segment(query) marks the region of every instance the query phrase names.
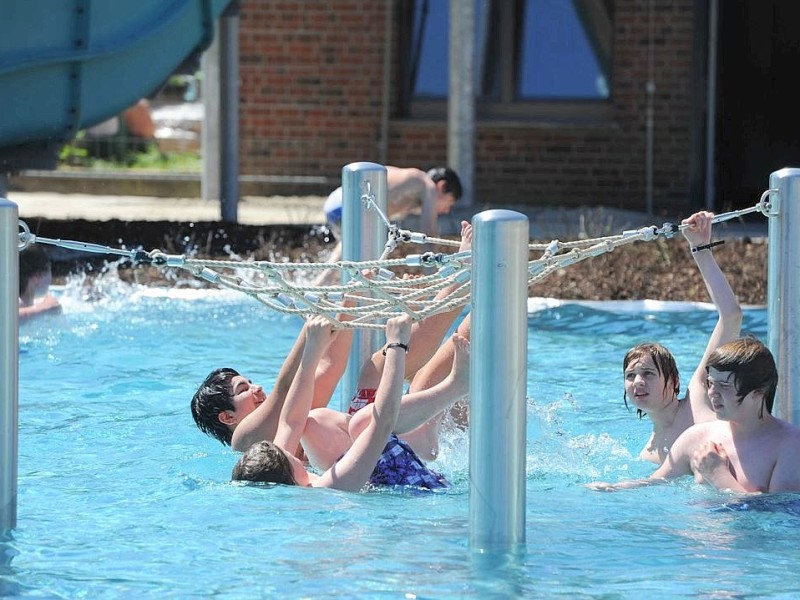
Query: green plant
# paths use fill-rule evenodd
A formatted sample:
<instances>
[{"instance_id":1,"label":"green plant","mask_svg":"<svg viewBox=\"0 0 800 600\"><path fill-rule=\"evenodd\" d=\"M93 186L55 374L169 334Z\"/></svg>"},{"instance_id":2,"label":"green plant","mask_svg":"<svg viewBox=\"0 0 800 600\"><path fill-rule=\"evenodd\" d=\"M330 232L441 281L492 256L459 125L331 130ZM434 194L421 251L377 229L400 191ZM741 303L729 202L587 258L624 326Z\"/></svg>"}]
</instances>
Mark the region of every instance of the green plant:
<instances>
[{"instance_id":1,"label":"green plant","mask_svg":"<svg viewBox=\"0 0 800 600\"><path fill-rule=\"evenodd\" d=\"M106 148L101 157L91 151L92 146L88 145L84 138L76 138L73 142L64 146L60 152L59 161L60 166L71 168L82 168L95 171L109 171L122 169L171 171L176 172L198 172L202 170L202 162L200 156L193 152L162 152L154 142L148 143L141 149L127 147L123 144L116 144L111 148Z\"/></svg>"}]
</instances>

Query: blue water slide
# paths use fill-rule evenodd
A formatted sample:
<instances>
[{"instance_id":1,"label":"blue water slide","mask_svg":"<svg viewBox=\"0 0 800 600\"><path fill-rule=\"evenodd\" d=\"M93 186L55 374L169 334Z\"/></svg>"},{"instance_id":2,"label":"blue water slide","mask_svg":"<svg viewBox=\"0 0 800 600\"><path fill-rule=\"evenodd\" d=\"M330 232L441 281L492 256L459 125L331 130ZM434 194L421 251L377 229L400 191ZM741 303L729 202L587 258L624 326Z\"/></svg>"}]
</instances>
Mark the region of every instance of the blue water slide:
<instances>
[{"instance_id":1,"label":"blue water slide","mask_svg":"<svg viewBox=\"0 0 800 600\"><path fill-rule=\"evenodd\" d=\"M0 0L0 173L25 168L53 168L58 149L81 129L94 125L117 114L158 89L185 59L204 51L213 38L215 20L236 0Z\"/></svg>"}]
</instances>

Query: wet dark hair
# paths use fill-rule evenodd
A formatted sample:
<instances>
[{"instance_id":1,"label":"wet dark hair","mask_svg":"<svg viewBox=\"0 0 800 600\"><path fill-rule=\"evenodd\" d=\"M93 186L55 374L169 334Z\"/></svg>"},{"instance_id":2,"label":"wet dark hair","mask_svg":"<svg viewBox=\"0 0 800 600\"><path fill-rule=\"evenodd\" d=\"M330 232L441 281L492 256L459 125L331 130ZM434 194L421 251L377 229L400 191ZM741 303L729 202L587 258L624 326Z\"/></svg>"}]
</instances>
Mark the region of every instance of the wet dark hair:
<instances>
[{"instance_id":1,"label":"wet dark hair","mask_svg":"<svg viewBox=\"0 0 800 600\"><path fill-rule=\"evenodd\" d=\"M269 441L261 441L255 443L242 455L233 468L231 477L232 481L243 481L292 485L297 485L292 466L285 452L273 443Z\"/></svg>"},{"instance_id":2,"label":"wet dark hair","mask_svg":"<svg viewBox=\"0 0 800 600\"><path fill-rule=\"evenodd\" d=\"M680 391L679 382L679 372L673 355L668 349L659 343L651 342L639 344L628 350L623 360L623 374L629 364L637 360L648 357L652 360L658 373L664 377L665 382L664 391L667 391L667 387L670 377L675 382L674 393L678 396ZM640 419L644 417L646 413L637 407L637 414ZM623 398L626 408L630 410L627 401L627 395L624 391Z\"/></svg>"},{"instance_id":3,"label":"wet dark hair","mask_svg":"<svg viewBox=\"0 0 800 600\"><path fill-rule=\"evenodd\" d=\"M734 376L734 384L741 403L746 395L755 390L762 391L764 402L759 417L763 418L763 411L764 405L771 414L778 381L778 374L774 359L769 349L751 333L743 337L725 344L714 350L710 355L707 362L706 373L711 368L724 372L732 372Z\"/></svg>"},{"instance_id":4,"label":"wet dark hair","mask_svg":"<svg viewBox=\"0 0 800 600\"><path fill-rule=\"evenodd\" d=\"M445 180L445 184L443 188L444 193L452 193L455 199L456 200L460 199L463 193L462 185L458 174L451 168L444 166L438 166L427 171L427 175L436 183L441 180Z\"/></svg>"},{"instance_id":5,"label":"wet dark hair","mask_svg":"<svg viewBox=\"0 0 800 600\"><path fill-rule=\"evenodd\" d=\"M19 253L19 295L21 296L25 291L31 278L35 276L52 272L51 260L45 248L39 244L34 244Z\"/></svg>"},{"instance_id":6,"label":"wet dark hair","mask_svg":"<svg viewBox=\"0 0 800 600\"><path fill-rule=\"evenodd\" d=\"M233 378L240 374L232 368L220 368L211 372L200 386L192 398L191 403L191 412L196 425L204 433L218 440L225 445L231 446L232 433L228 426L219 420L219 413L228 410L234 411L234 406L232 400L232 390L231 383Z\"/></svg>"}]
</instances>

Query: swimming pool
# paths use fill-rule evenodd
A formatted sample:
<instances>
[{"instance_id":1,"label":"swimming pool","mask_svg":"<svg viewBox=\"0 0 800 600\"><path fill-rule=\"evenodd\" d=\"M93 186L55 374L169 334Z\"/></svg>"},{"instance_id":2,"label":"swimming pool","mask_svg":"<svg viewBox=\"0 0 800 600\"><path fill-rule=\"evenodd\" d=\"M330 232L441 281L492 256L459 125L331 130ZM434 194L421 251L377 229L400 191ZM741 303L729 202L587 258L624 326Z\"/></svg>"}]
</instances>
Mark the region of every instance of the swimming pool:
<instances>
[{"instance_id":1,"label":"swimming pool","mask_svg":"<svg viewBox=\"0 0 800 600\"><path fill-rule=\"evenodd\" d=\"M786 495L746 503L686 479L671 485L612 493L590 492L585 482L647 475L651 469L636 458L651 428L622 405L621 361L626 348L643 339L658 339L675 351L684 379L688 379L715 319L712 311L669 305L670 310L622 310L615 304L554 306L535 311L529 317L529 344L526 545L520 552L476 556L469 547L467 436L448 433L438 466L456 485L446 493L374 492L360 494L282 487L264 489L229 484L230 471L237 455L195 429L188 408L190 396L211 368L229 364L268 386L301 326L298 319L273 313L251 300L229 292L140 288L109 277L95 285L89 300L79 284L68 284L62 295L66 314L24 326L20 339L19 483L17 527L1 546L0 596L76 598L155 597L159 598L358 597L416 598L559 597L579 598L674 597L793 597L800 588L798 529L800 522L800 496ZM766 309L746 310L744 328L766 338Z\"/></svg>"}]
</instances>

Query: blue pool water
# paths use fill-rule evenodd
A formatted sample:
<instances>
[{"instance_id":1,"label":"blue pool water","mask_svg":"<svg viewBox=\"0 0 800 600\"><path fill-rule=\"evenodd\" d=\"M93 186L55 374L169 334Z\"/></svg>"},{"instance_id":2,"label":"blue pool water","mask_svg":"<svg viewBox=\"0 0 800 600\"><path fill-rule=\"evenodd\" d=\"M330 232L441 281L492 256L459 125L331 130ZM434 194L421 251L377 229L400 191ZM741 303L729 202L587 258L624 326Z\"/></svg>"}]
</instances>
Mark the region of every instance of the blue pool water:
<instances>
[{"instance_id":1,"label":"blue pool water","mask_svg":"<svg viewBox=\"0 0 800 600\"><path fill-rule=\"evenodd\" d=\"M284 487L268 489L231 485L228 478L237 455L195 429L188 408L190 396L211 368L229 364L268 386L300 328L298 319L277 314L242 296L218 291L169 291L127 286L111 278L87 296L78 284L63 291L64 315L23 326L20 341L19 480L17 527L0 547L0 596L31 598L317 598L340 597L417 598L537 598L794 597L800 587L799 500L792 495L747 502L689 481L612 494L586 490L585 482L647 475L651 468L636 458L651 429L622 405L621 359L627 347L644 339L659 339L675 352L684 377L688 379L714 321L714 313L705 309L624 311L615 304L554 306L533 312L529 319L529 344L526 544L518 553L478 555L469 550L467 438L462 434L447 433L438 466L456 485L445 493L372 492L358 494ZM766 337L766 311L746 310L745 329Z\"/></svg>"}]
</instances>

